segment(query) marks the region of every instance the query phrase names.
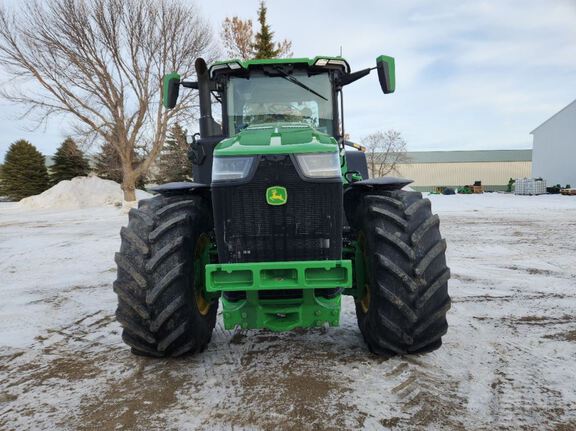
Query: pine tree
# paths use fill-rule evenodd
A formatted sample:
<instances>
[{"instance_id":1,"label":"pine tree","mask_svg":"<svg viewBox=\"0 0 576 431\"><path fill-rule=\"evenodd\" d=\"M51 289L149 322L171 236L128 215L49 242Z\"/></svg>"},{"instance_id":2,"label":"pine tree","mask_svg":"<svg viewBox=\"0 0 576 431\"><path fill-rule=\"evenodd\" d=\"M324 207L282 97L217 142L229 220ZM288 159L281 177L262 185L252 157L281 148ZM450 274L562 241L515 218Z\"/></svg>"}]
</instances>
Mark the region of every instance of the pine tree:
<instances>
[{"instance_id":1,"label":"pine tree","mask_svg":"<svg viewBox=\"0 0 576 431\"><path fill-rule=\"evenodd\" d=\"M114 181L120 183L122 182L122 173L120 157L112 144L107 142L108 143L103 144L100 151L95 158L94 170L97 176L101 178Z\"/></svg>"},{"instance_id":2,"label":"pine tree","mask_svg":"<svg viewBox=\"0 0 576 431\"><path fill-rule=\"evenodd\" d=\"M3 166L4 165L0 164L0 201L1 203L3 196L4 198L3 191L3 178L2 174Z\"/></svg>"},{"instance_id":3,"label":"pine tree","mask_svg":"<svg viewBox=\"0 0 576 431\"><path fill-rule=\"evenodd\" d=\"M121 159L113 145L107 142L103 144L100 151L95 157L94 170L97 176L101 178L114 181L121 184L123 179ZM136 182L136 188L143 188L145 183L143 178L139 178ZM141 161L141 157L134 157L137 161L134 165L135 168Z\"/></svg>"},{"instance_id":4,"label":"pine tree","mask_svg":"<svg viewBox=\"0 0 576 431\"><path fill-rule=\"evenodd\" d=\"M72 138L67 138L59 147L53 159L54 163L50 168L51 174L50 176L52 184L56 184L61 181L65 180L69 180L75 177L88 175L90 168L88 162L79 148Z\"/></svg>"},{"instance_id":5,"label":"pine tree","mask_svg":"<svg viewBox=\"0 0 576 431\"><path fill-rule=\"evenodd\" d=\"M255 58L258 59L266 59L278 57L280 50L276 48L273 39L274 32L271 31L266 19L267 9L263 0L261 1L258 13L258 20L260 24L260 31L255 36L255 42L253 46Z\"/></svg>"},{"instance_id":6,"label":"pine tree","mask_svg":"<svg viewBox=\"0 0 576 431\"><path fill-rule=\"evenodd\" d=\"M49 178L47 169L45 163L45 158L32 144L25 140L19 140L11 145L6 153L5 160L1 174L1 186L0 195L6 196L14 200L19 200L25 197L42 193L49 187Z\"/></svg>"},{"instance_id":7,"label":"pine tree","mask_svg":"<svg viewBox=\"0 0 576 431\"><path fill-rule=\"evenodd\" d=\"M260 27L260 32L255 35L253 29L253 24L251 19L243 19L237 16L226 17L222 23L221 30L221 38L226 52L229 58L236 58L244 60L255 58L284 58L292 56L292 42L287 39L275 43L272 37L274 33L270 31L270 27L266 21L267 9L261 0L258 12Z\"/></svg>"},{"instance_id":8,"label":"pine tree","mask_svg":"<svg viewBox=\"0 0 576 431\"><path fill-rule=\"evenodd\" d=\"M177 122L171 129L165 144L159 156L158 165L158 173L155 180L160 183L169 182L186 181L190 179L192 172L192 165L188 157L188 145L186 141L186 131Z\"/></svg>"}]
</instances>

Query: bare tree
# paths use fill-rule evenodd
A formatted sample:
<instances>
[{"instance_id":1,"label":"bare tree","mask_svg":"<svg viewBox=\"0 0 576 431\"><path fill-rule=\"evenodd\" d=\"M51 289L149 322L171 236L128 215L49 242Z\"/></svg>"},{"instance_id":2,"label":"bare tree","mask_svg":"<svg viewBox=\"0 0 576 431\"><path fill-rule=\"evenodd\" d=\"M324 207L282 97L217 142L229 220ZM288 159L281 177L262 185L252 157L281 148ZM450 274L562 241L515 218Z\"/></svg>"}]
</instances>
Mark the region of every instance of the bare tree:
<instances>
[{"instance_id":1,"label":"bare tree","mask_svg":"<svg viewBox=\"0 0 576 431\"><path fill-rule=\"evenodd\" d=\"M54 115L64 114L72 117L77 128L88 137L98 137L116 148L122 163L124 200L135 201L135 184L138 178L144 176L162 148L169 123L173 120L189 119L195 111L191 109L196 97L195 92L185 92L174 110L165 110L161 104L161 79L166 72L179 71L185 78L194 74L194 61L198 56L210 54L212 47L212 38L208 26L199 16L195 8L173 0L32 0L14 12L0 6L0 62L14 79L14 85L2 94L6 99L28 106L25 115L34 114L40 125ZM146 157L138 164L134 165L135 149L145 147ZM36 86L23 85L22 79L32 81Z\"/></svg>"},{"instance_id":2,"label":"bare tree","mask_svg":"<svg viewBox=\"0 0 576 431\"><path fill-rule=\"evenodd\" d=\"M406 143L399 131L391 130L386 131L378 131L367 136L361 142L366 148L368 168L372 177L382 177L390 173L395 171L398 165L406 160Z\"/></svg>"},{"instance_id":3,"label":"bare tree","mask_svg":"<svg viewBox=\"0 0 576 431\"><path fill-rule=\"evenodd\" d=\"M227 55L231 58L236 58L246 60L252 58L253 54L252 46L254 37L252 19L243 20L235 15L233 18L226 17L222 24L222 32L221 36Z\"/></svg>"},{"instance_id":4,"label":"bare tree","mask_svg":"<svg viewBox=\"0 0 576 431\"><path fill-rule=\"evenodd\" d=\"M276 46L278 51L278 57L284 58L288 58L293 56L292 48L292 41L291 41L287 39L283 39L282 41L278 42Z\"/></svg>"}]
</instances>

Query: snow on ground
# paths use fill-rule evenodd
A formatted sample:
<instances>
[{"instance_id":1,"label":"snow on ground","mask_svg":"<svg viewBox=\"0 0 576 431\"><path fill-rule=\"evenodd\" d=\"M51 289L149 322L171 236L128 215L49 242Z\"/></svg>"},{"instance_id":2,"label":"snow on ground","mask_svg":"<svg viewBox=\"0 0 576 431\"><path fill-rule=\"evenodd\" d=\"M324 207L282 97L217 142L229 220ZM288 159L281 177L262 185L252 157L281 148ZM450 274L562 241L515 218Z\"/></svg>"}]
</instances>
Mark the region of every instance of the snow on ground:
<instances>
[{"instance_id":1,"label":"snow on ground","mask_svg":"<svg viewBox=\"0 0 576 431\"><path fill-rule=\"evenodd\" d=\"M76 209L106 206L121 206L123 201L123 193L119 184L110 180L105 180L95 176L89 176L87 177L77 177L70 180L65 180L58 183L49 189L38 195L28 197L23 199L19 202L19 206L24 209ZM137 190L137 199L143 199L152 196L145 192Z\"/></svg>"},{"instance_id":2,"label":"snow on ground","mask_svg":"<svg viewBox=\"0 0 576 431\"><path fill-rule=\"evenodd\" d=\"M119 231L127 216L115 207L61 211L28 211L14 204L0 204L0 430L52 429L64 430L89 429L275 429L443 429L576 430L576 257L576 198L560 196L520 196L488 194L453 196L431 195L434 210L441 215L442 231L448 242L448 260L453 276L449 286L454 303L449 315L450 328L441 349L428 355L402 357L385 360L372 356L365 347L356 324L352 300L345 298L341 327L277 334L264 331L224 331L220 320L208 349L200 355L174 360L152 360L131 355L120 339L120 328L114 319L116 299L110 286L116 274L113 256L119 245Z\"/></svg>"}]
</instances>

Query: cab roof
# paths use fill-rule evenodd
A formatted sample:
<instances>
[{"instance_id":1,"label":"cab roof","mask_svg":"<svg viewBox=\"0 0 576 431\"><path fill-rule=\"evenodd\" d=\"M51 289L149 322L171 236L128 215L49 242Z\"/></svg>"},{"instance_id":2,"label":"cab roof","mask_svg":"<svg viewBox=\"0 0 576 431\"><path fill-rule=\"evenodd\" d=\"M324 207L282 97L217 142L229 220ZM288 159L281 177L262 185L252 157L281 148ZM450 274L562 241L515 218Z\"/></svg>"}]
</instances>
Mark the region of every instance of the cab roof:
<instances>
[{"instance_id":1,"label":"cab roof","mask_svg":"<svg viewBox=\"0 0 576 431\"><path fill-rule=\"evenodd\" d=\"M339 68L343 70L346 74L350 73L350 67L348 63L344 58L337 56L317 56L313 58L288 58L266 59L256 59L244 60L234 59L216 62L209 67L210 76L213 77L214 73L220 71L226 71L230 72L243 70L245 71L267 65L296 64L305 65L309 67L317 67L330 69Z\"/></svg>"}]
</instances>

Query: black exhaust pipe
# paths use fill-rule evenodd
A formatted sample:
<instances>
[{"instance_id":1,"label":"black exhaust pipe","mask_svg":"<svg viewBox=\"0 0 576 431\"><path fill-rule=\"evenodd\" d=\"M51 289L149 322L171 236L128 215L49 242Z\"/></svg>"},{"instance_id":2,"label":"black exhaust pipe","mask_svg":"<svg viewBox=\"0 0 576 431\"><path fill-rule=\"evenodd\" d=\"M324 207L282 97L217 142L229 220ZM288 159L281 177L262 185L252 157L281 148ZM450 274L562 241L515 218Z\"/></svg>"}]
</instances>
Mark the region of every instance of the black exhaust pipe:
<instances>
[{"instance_id":1,"label":"black exhaust pipe","mask_svg":"<svg viewBox=\"0 0 576 431\"><path fill-rule=\"evenodd\" d=\"M216 134L212 112L210 86L210 79L207 64L203 58L197 58L195 62L195 67L197 75L200 107L200 115L199 124L200 134L202 138L207 138Z\"/></svg>"},{"instance_id":2,"label":"black exhaust pipe","mask_svg":"<svg viewBox=\"0 0 576 431\"><path fill-rule=\"evenodd\" d=\"M211 175L214 147L224 138L222 128L213 118L212 113L211 91L215 91L216 87L214 82L210 80L208 68L204 59L198 58L195 62L195 66L197 77L197 84L190 88L197 88L199 93L200 113L199 125L200 139L194 139L189 149L189 158L192 162L193 174L194 181L203 184L211 185Z\"/></svg>"}]
</instances>

